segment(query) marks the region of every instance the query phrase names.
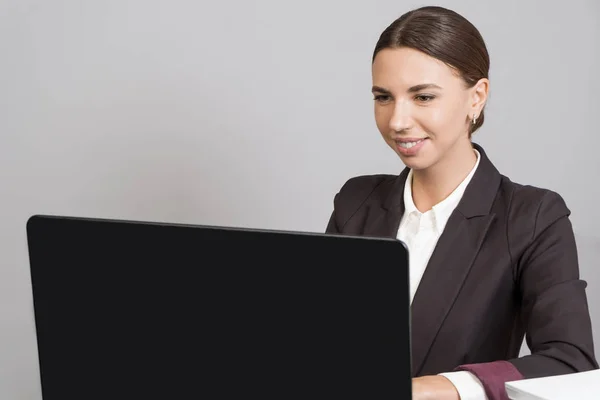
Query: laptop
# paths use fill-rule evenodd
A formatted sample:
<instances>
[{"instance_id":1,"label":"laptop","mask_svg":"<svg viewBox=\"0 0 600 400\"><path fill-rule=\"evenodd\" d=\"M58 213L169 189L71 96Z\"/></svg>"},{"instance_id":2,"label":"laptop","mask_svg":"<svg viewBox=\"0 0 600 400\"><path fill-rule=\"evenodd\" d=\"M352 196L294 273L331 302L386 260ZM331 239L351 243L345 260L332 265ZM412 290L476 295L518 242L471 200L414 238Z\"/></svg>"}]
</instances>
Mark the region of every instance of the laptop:
<instances>
[{"instance_id":1,"label":"laptop","mask_svg":"<svg viewBox=\"0 0 600 400\"><path fill-rule=\"evenodd\" d=\"M26 222L40 372L43 400L138 399L362 399L411 399L408 252L403 242L391 239L252 229L44 215L35 215Z\"/></svg>"}]
</instances>

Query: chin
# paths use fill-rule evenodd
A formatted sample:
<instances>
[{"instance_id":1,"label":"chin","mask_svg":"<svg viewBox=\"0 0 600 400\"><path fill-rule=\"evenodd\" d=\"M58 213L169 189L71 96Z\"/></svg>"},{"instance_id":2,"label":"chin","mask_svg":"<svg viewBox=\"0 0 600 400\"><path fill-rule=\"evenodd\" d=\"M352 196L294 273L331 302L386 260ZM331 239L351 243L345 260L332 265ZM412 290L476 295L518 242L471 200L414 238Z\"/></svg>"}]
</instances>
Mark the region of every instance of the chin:
<instances>
[{"instance_id":1,"label":"chin","mask_svg":"<svg viewBox=\"0 0 600 400\"><path fill-rule=\"evenodd\" d=\"M399 155L400 158L403 164L407 167L413 170L423 170L428 168L431 166L431 162L430 162L422 157L408 157L403 155Z\"/></svg>"}]
</instances>

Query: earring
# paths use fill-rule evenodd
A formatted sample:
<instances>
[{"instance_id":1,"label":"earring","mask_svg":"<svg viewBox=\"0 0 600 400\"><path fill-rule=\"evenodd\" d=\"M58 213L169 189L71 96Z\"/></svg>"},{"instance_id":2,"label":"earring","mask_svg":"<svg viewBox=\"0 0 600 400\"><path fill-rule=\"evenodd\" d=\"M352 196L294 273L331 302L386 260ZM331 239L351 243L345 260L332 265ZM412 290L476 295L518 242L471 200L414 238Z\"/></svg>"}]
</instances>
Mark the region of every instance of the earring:
<instances>
[{"instance_id":1,"label":"earring","mask_svg":"<svg viewBox=\"0 0 600 400\"><path fill-rule=\"evenodd\" d=\"M477 120L477 118L476 114L473 114L473 118L472 122L474 126L475 125Z\"/></svg>"}]
</instances>

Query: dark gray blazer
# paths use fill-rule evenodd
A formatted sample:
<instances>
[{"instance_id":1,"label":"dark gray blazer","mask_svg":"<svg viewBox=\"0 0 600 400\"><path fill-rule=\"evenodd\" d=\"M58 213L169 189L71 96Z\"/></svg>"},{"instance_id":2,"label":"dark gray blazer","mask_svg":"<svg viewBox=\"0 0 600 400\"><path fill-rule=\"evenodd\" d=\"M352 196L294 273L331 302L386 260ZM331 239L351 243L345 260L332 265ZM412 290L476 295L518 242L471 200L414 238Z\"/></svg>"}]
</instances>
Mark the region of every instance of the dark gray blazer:
<instances>
[{"instance_id":1,"label":"dark gray blazer","mask_svg":"<svg viewBox=\"0 0 600 400\"><path fill-rule=\"evenodd\" d=\"M554 375L599 368L594 356L591 324L585 291L586 282L580 279L575 239L569 218L570 212L560 195L552 191L514 183L499 173L479 145L473 145L481 154L480 163L458 206L451 215L432 255L412 304L412 354L413 376L419 376L451 371L461 365L508 360L526 378ZM377 175L355 177L346 182L335 197L334 208L326 232L338 234L395 237L404 211L403 191L408 172L406 168L399 176ZM532 355L518 358L524 334Z\"/></svg>"}]
</instances>

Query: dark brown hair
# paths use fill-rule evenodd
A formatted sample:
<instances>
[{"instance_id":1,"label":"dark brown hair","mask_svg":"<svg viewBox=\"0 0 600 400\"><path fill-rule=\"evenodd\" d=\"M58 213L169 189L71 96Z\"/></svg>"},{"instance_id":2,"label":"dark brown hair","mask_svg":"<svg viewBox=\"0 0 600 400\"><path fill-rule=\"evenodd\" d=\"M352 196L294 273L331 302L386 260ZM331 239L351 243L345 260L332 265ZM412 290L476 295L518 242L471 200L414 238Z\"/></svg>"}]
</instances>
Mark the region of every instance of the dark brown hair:
<instances>
[{"instance_id":1,"label":"dark brown hair","mask_svg":"<svg viewBox=\"0 0 600 400\"><path fill-rule=\"evenodd\" d=\"M473 87L480 79L488 77L490 62L489 55L484 41L478 29L461 15L451 10L437 6L425 6L411 11L401 16L385 29L378 40L373 55L372 62L381 49L405 47L413 48L441 61L457 71L468 87ZM482 110L475 124L470 124L469 135L474 132L484 123L484 111Z\"/></svg>"}]
</instances>

